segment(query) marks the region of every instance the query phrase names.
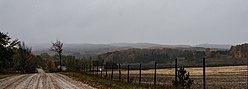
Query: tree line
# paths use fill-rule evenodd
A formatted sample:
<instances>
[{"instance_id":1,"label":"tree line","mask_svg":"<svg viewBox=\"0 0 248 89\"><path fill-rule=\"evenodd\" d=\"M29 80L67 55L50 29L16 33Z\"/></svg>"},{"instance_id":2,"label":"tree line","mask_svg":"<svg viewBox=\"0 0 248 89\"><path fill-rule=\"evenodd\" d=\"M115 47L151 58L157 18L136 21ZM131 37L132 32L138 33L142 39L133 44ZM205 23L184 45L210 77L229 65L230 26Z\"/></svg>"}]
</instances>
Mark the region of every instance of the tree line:
<instances>
[{"instance_id":1,"label":"tree line","mask_svg":"<svg viewBox=\"0 0 248 89\"><path fill-rule=\"evenodd\" d=\"M62 55L63 51L63 43L57 40L56 42L52 43L50 50L55 52L55 55L51 55L44 53L37 55L32 54L32 48L27 46L24 42L22 42L17 39L13 39L7 34L0 32L0 73L16 72L25 73L31 73L36 72L36 68L42 68L49 72L62 71L64 67L68 71L75 71L82 70L82 68L88 68L86 69L92 68L98 64L115 64L119 63L123 64L128 63L150 63L155 61L159 63L160 62L167 63L175 60L173 58L179 58L190 61L205 58L218 58L223 56L231 56L236 59L246 58L248 54L248 44L243 44L231 47L230 50L222 51L213 51L212 52L210 48L206 48L205 51L188 50L178 49L167 48L155 49L145 49L133 48L125 50L109 52L92 57L78 58L74 56L68 55Z\"/></svg>"},{"instance_id":2,"label":"tree line","mask_svg":"<svg viewBox=\"0 0 248 89\"><path fill-rule=\"evenodd\" d=\"M93 57L83 58L77 58L74 56L66 55L62 55L63 48L63 43L58 40L51 45L50 51L54 51L56 54L52 56L46 53L43 53L39 55L34 55L32 52L32 48L27 46L24 42L22 42L17 39L12 39L8 34L1 32L0 33L0 73L31 73L36 72L36 68L43 68L45 71L50 72L62 71L63 66L65 68L69 71L77 71L81 69L82 69L82 64L84 64L86 68L92 68L93 66Z\"/></svg>"},{"instance_id":3,"label":"tree line","mask_svg":"<svg viewBox=\"0 0 248 89\"><path fill-rule=\"evenodd\" d=\"M230 49L230 53L232 57L236 59L240 59L247 58L248 56L248 43L243 44L234 46L233 45Z\"/></svg>"},{"instance_id":4,"label":"tree line","mask_svg":"<svg viewBox=\"0 0 248 89\"><path fill-rule=\"evenodd\" d=\"M17 39L12 40L12 38L7 34L0 32L0 53L0 73L16 72L20 72L25 73L35 72L35 69L37 65L37 64L36 60L35 62L36 56L32 54L31 50L33 50L30 47L26 46L24 42L22 42Z\"/></svg>"},{"instance_id":5,"label":"tree line","mask_svg":"<svg viewBox=\"0 0 248 89\"><path fill-rule=\"evenodd\" d=\"M174 58L180 58L186 60L192 60L201 59L205 57L210 58L214 58L218 56L219 55L229 55L229 52L227 51L211 51L211 49L207 47L205 51L187 50L176 49L170 48L152 49L145 49L133 48L131 49L118 51L110 52L103 54L99 55L98 58L100 60L104 60L105 62L112 61L110 62L121 63L147 63L155 61L158 62L162 62L166 63L167 62L174 61Z\"/></svg>"}]
</instances>

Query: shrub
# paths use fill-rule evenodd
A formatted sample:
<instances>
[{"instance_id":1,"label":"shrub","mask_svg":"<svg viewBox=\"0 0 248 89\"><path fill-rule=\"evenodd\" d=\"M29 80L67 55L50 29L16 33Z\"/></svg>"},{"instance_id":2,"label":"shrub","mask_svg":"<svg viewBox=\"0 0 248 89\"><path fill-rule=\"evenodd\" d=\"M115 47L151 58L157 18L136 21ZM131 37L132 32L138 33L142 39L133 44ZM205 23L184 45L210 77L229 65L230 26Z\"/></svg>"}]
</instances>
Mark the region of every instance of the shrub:
<instances>
[{"instance_id":1,"label":"shrub","mask_svg":"<svg viewBox=\"0 0 248 89\"><path fill-rule=\"evenodd\" d=\"M188 74L187 72L182 66L181 69L180 67L178 71L177 69L177 80L173 80L172 82L174 87L177 89L190 89L191 85L193 84L194 80L191 79L188 71Z\"/></svg>"}]
</instances>

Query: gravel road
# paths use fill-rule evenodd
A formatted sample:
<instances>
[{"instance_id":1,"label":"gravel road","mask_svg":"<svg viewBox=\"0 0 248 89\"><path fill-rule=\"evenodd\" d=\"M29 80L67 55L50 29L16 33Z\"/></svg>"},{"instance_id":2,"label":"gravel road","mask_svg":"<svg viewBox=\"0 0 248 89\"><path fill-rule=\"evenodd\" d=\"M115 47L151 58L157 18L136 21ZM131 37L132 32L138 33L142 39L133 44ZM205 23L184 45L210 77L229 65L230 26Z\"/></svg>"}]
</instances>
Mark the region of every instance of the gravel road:
<instances>
[{"instance_id":1,"label":"gravel road","mask_svg":"<svg viewBox=\"0 0 248 89\"><path fill-rule=\"evenodd\" d=\"M56 73L46 73L41 69L37 69L38 73L32 74L25 74L17 76L9 77L2 79L0 79L0 89L94 89L94 88L88 85L82 83L78 81L73 80L70 78L64 75Z\"/></svg>"}]
</instances>

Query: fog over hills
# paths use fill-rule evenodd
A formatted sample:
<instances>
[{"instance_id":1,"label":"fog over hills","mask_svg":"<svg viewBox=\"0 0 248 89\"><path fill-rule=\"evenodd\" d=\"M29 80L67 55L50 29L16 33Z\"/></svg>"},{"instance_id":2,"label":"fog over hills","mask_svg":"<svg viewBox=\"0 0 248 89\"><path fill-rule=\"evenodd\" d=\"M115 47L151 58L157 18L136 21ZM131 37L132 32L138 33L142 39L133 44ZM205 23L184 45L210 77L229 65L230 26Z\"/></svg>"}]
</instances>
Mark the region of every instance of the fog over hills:
<instances>
[{"instance_id":1,"label":"fog over hills","mask_svg":"<svg viewBox=\"0 0 248 89\"><path fill-rule=\"evenodd\" d=\"M222 44L198 44L200 45L196 45L193 47L198 47L211 48L217 48L226 49L230 49L232 45Z\"/></svg>"},{"instance_id":2,"label":"fog over hills","mask_svg":"<svg viewBox=\"0 0 248 89\"><path fill-rule=\"evenodd\" d=\"M204 50L204 48L213 48L213 50L227 50L232 46L230 45L212 44L201 44L193 46L189 45L168 45L149 43L119 43L101 44L82 44L77 43L73 44L64 44L64 52L62 52L66 55L73 55L78 57L91 56L102 54L108 52L115 51L124 50L132 48L142 48L140 49L147 48L151 49L162 48L173 48L190 50L194 49L199 50ZM51 43L45 43L43 44L29 44L29 46L31 46L34 54L40 54L45 52L51 54L51 55L55 54L48 49L51 47Z\"/></svg>"}]
</instances>

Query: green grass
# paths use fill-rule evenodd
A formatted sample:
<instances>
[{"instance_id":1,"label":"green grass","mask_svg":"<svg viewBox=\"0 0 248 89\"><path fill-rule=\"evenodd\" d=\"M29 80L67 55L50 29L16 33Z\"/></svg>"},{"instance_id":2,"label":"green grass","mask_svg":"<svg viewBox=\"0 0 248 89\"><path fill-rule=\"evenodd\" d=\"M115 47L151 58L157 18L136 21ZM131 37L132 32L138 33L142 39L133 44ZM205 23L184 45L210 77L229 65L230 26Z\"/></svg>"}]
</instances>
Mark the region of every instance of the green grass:
<instances>
[{"instance_id":1,"label":"green grass","mask_svg":"<svg viewBox=\"0 0 248 89\"><path fill-rule=\"evenodd\" d=\"M116 81L114 80L110 80L103 78L102 78L92 75L80 73L70 72L64 72L60 74L63 74L70 77L71 78L75 80L80 81L93 87L100 89L146 89L147 87L136 85L138 84L133 84L129 83Z\"/></svg>"},{"instance_id":2,"label":"green grass","mask_svg":"<svg viewBox=\"0 0 248 89\"><path fill-rule=\"evenodd\" d=\"M1 79L12 76L19 75L17 74L0 74L0 79Z\"/></svg>"}]
</instances>

